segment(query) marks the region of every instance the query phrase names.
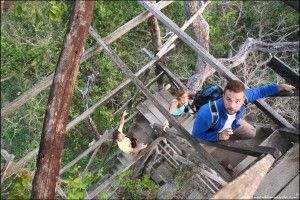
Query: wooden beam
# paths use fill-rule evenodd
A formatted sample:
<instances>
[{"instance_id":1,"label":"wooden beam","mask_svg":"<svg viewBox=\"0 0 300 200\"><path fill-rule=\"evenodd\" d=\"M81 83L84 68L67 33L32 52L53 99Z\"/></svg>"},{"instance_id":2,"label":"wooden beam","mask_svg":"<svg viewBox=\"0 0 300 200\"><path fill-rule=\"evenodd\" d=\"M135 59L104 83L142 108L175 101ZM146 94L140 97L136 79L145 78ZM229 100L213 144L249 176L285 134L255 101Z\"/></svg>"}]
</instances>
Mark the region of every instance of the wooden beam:
<instances>
[{"instance_id":1,"label":"wooden beam","mask_svg":"<svg viewBox=\"0 0 300 200\"><path fill-rule=\"evenodd\" d=\"M146 1L139 1L139 3L152 13L163 23L173 32L184 42L200 56L202 57L205 62L206 62L222 75L227 79L230 80L240 80L234 74L223 65L200 45L187 34L181 30L178 26L150 3ZM293 128L293 126L286 120L280 115L276 112L262 100L258 100L257 102L256 100L256 105L261 105L258 107L269 116L277 123L282 126Z\"/></svg>"},{"instance_id":2,"label":"wooden beam","mask_svg":"<svg viewBox=\"0 0 300 200\"><path fill-rule=\"evenodd\" d=\"M299 0L282 0L282 2L283 2L291 7L296 10L299 11Z\"/></svg>"},{"instance_id":3,"label":"wooden beam","mask_svg":"<svg viewBox=\"0 0 300 200\"><path fill-rule=\"evenodd\" d=\"M299 142L299 129L282 128L281 128L279 128L278 131L284 133L285 137L286 136L295 142Z\"/></svg>"},{"instance_id":4,"label":"wooden beam","mask_svg":"<svg viewBox=\"0 0 300 200\"><path fill-rule=\"evenodd\" d=\"M248 155L256 157L258 157L264 154L271 154L274 158L278 158L281 154L281 153L277 148L265 146L256 146L241 144L234 143L230 141L206 142L208 141L197 139L198 142L202 144L219 148L234 152ZM177 132L175 132L169 129L166 129L165 133L168 133L168 135L176 135L181 137L181 135ZM153 128L163 131L163 126L160 125L155 123L153 126Z\"/></svg>"},{"instance_id":5,"label":"wooden beam","mask_svg":"<svg viewBox=\"0 0 300 200\"><path fill-rule=\"evenodd\" d=\"M112 139L112 135L114 131L118 129L118 125L108 133L104 135L102 135L102 137L91 146L83 152L73 160L66 165L61 169L59 173L60 175L64 173L64 172L75 164L84 157L94 150L99 147L105 142L108 140ZM125 121L126 122L130 120L138 114L138 113L136 110L132 115L128 117Z\"/></svg>"},{"instance_id":6,"label":"wooden beam","mask_svg":"<svg viewBox=\"0 0 300 200\"><path fill-rule=\"evenodd\" d=\"M208 4L207 2L206 4L199 9L189 20L185 22L181 28L182 31L185 31L193 22L202 12L203 14L203 12ZM164 43L164 47L157 53L156 54L157 57L161 58L163 55L162 53L174 43L178 37L176 34L174 34Z\"/></svg>"},{"instance_id":7,"label":"wooden beam","mask_svg":"<svg viewBox=\"0 0 300 200\"><path fill-rule=\"evenodd\" d=\"M178 124L174 117L169 114L169 113L159 102L143 84L131 71L126 65L105 43L95 31L91 26L90 29L90 33L98 43L102 46L104 50L107 54L116 64L132 81L157 108L166 118L179 132L185 136L185 137L191 144L199 153L203 157L203 161L212 168L220 174L225 180L229 180L230 176L220 164L209 154L203 149L200 145L185 129L182 125Z\"/></svg>"},{"instance_id":8,"label":"wooden beam","mask_svg":"<svg viewBox=\"0 0 300 200\"><path fill-rule=\"evenodd\" d=\"M1 120L2 120L11 114L16 110L23 105L33 97L37 96L40 92L44 90L49 86L52 84L54 73L53 73L39 82L35 85L29 90L25 92L20 96L11 102L4 106L1 110Z\"/></svg>"},{"instance_id":9,"label":"wooden beam","mask_svg":"<svg viewBox=\"0 0 300 200\"><path fill-rule=\"evenodd\" d=\"M267 66L268 66L273 70L279 75L283 78L290 84L294 86L299 89L299 83L300 81L299 74L292 69L286 64L278 58L274 56L267 64Z\"/></svg>"},{"instance_id":10,"label":"wooden beam","mask_svg":"<svg viewBox=\"0 0 300 200\"><path fill-rule=\"evenodd\" d=\"M187 89L187 87L172 73L162 62L158 62L158 64L161 68L167 75L170 78L176 83L179 87ZM151 52L145 48L142 49L150 59L155 59L155 57L152 52Z\"/></svg>"},{"instance_id":11,"label":"wooden beam","mask_svg":"<svg viewBox=\"0 0 300 200\"><path fill-rule=\"evenodd\" d=\"M238 177L229 183L214 195L211 199L252 199L254 194L262 181L275 160L271 155L267 154L268 155L264 156L246 171Z\"/></svg>"},{"instance_id":12,"label":"wooden beam","mask_svg":"<svg viewBox=\"0 0 300 200\"><path fill-rule=\"evenodd\" d=\"M27 102L32 98L36 96L41 92L51 85L53 81L54 73L52 73L52 74L46 77L39 82L32 88L24 93L1 109L1 120L2 120L8 116L16 110ZM146 20L150 17L153 16L150 12L146 11L142 12L142 13L126 23L104 38L105 42L109 44L115 41L135 27ZM86 50L85 50L80 62L81 63L97 53L98 51L102 50L100 46L96 44L96 45L93 46ZM161 1L157 3L156 2L155 7L160 10L164 8L173 2L171 1Z\"/></svg>"},{"instance_id":13,"label":"wooden beam","mask_svg":"<svg viewBox=\"0 0 300 200\"><path fill-rule=\"evenodd\" d=\"M104 41L108 44L110 44L115 41L135 27L141 23L145 21L152 16L154 15L148 11L145 11L140 14L126 23L104 38ZM102 50L102 46L101 48L97 43L95 45L86 50L83 56L83 61L89 58L94 55L95 55L96 52ZM164 8L173 2L174 1L161 1L153 5L160 10Z\"/></svg>"},{"instance_id":14,"label":"wooden beam","mask_svg":"<svg viewBox=\"0 0 300 200\"><path fill-rule=\"evenodd\" d=\"M139 89L133 96L133 97L123 104L118 110L113 113L113 115L115 115L123 111L126 107L127 106L130 104L133 104L133 102L138 96L138 94L139 96L141 92ZM160 72L158 75L151 80L150 81L146 86L147 88L157 81L158 78L163 77L161 76L165 73L164 72Z\"/></svg>"}]
</instances>

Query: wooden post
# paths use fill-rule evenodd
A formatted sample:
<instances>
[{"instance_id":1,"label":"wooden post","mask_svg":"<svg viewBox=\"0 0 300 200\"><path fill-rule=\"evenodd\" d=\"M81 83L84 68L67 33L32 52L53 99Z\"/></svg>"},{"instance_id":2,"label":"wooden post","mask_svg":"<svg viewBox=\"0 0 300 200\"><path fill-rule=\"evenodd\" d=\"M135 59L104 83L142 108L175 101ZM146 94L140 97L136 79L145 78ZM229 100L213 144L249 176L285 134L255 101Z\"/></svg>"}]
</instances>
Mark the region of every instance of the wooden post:
<instances>
[{"instance_id":1,"label":"wooden post","mask_svg":"<svg viewBox=\"0 0 300 200\"><path fill-rule=\"evenodd\" d=\"M43 129L37 162L37 169L33 180L32 199L54 199L55 197L56 182L58 181L59 170L64 140L64 135L66 128L67 119L70 107L71 99L79 67L80 60L83 53L84 44L92 18L94 1L75 1L72 15L70 19L69 28L65 37L64 43L56 69L52 86L50 92L48 103L44 120Z\"/></svg>"},{"instance_id":2,"label":"wooden post","mask_svg":"<svg viewBox=\"0 0 300 200\"><path fill-rule=\"evenodd\" d=\"M203 161L203 162L216 171L226 180L228 180L231 178L230 176L220 164L208 153L204 150L201 146L189 133L182 125L178 124L174 117L169 115L169 113L159 102L143 84L133 73L125 64L105 43L95 31L91 26L89 32L89 33L98 43L98 44L102 46L104 50L108 55L116 64L132 81L144 94L157 108L164 116L174 127L179 132L183 135L198 152L202 157Z\"/></svg>"},{"instance_id":3,"label":"wooden post","mask_svg":"<svg viewBox=\"0 0 300 200\"><path fill-rule=\"evenodd\" d=\"M153 45L154 45L154 49L155 53L159 52L160 48L161 50L162 44L160 30L157 19L155 16L151 16L148 20L148 25L150 29L151 36ZM163 89L163 77L162 77L157 80L158 88L159 90ZM160 67L157 65L156 64L155 73L157 76L161 71ZM152 4L156 3L156 0L149 0L149 2L154 3Z\"/></svg>"},{"instance_id":4,"label":"wooden post","mask_svg":"<svg viewBox=\"0 0 300 200\"><path fill-rule=\"evenodd\" d=\"M212 199L252 199L254 194L265 176L275 160L270 154L267 154L267 155L263 157L252 166L246 171L238 177L224 187L211 198Z\"/></svg>"}]
</instances>

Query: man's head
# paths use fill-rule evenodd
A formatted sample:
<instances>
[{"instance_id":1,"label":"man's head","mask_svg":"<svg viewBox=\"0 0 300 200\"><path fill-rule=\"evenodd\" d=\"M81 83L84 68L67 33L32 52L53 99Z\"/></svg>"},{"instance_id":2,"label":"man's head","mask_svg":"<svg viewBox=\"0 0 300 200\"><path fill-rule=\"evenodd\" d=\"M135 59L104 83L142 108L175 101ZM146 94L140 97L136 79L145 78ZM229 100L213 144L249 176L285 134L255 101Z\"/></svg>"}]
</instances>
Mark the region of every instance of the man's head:
<instances>
[{"instance_id":1,"label":"man's head","mask_svg":"<svg viewBox=\"0 0 300 200\"><path fill-rule=\"evenodd\" d=\"M241 81L235 80L231 81L230 81L226 86L224 90L224 95L223 95L225 110L226 108L227 113L231 115L236 113L236 112L240 110L240 109L244 103L245 99L245 95L244 92L245 88L244 84Z\"/></svg>"},{"instance_id":2,"label":"man's head","mask_svg":"<svg viewBox=\"0 0 300 200\"><path fill-rule=\"evenodd\" d=\"M125 137L125 135L121 132L117 130L117 132L116 130L113 134L113 139L115 140L122 141Z\"/></svg>"}]
</instances>

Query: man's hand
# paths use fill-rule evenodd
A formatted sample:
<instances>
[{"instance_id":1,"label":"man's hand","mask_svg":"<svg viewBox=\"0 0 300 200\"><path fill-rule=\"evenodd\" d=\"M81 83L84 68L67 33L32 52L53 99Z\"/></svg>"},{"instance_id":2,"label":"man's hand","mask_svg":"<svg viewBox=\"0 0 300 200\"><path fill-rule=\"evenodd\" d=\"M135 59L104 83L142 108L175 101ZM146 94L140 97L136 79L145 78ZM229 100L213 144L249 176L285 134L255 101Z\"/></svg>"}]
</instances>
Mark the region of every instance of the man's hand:
<instances>
[{"instance_id":1,"label":"man's hand","mask_svg":"<svg viewBox=\"0 0 300 200\"><path fill-rule=\"evenodd\" d=\"M166 131L166 128L169 128L169 122L167 120L165 123L164 121L163 127L163 131Z\"/></svg>"},{"instance_id":2,"label":"man's hand","mask_svg":"<svg viewBox=\"0 0 300 200\"><path fill-rule=\"evenodd\" d=\"M233 133L232 129L230 128L228 128L224 130L219 134L219 140L224 140L225 141L229 139L230 135L234 134Z\"/></svg>"},{"instance_id":3,"label":"man's hand","mask_svg":"<svg viewBox=\"0 0 300 200\"><path fill-rule=\"evenodd\" d=\"M294 86L286 84L279 84L278 86L280 91L286 91L292 93L294 93L294 91L292 91L296 89Z\"/></svg>"},{"instance_id":4,"label":"man's hand","mask_svg":"<svg viewBox=\"0 0 300 200\"><path fill-rule=\"evenodd\" d=\"M122 117L126 117L124 116L128 115L127 111L125 109L122 115Z\"/></svg>"}]
</instances>

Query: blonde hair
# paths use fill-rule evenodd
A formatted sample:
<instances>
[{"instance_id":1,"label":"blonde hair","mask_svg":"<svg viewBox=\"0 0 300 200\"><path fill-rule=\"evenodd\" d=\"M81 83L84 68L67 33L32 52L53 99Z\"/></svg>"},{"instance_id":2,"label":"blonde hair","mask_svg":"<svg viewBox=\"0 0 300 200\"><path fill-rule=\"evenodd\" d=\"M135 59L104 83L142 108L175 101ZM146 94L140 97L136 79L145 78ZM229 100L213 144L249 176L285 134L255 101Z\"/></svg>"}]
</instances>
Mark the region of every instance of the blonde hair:
<instances>
[{"instance_id":1,"label":"blonde hair","mask_svg":"<svg viewBox=\"0 0 300 200\"><path fill-rule=\"evenodd\" d=\"M188 91L186 89L182 88L178 90L176 94L176 98L178 103L177 107L179 108L183 106L185 102L180 98L185 94L188 94Z\"/></svg>"}]
</instances>

